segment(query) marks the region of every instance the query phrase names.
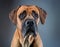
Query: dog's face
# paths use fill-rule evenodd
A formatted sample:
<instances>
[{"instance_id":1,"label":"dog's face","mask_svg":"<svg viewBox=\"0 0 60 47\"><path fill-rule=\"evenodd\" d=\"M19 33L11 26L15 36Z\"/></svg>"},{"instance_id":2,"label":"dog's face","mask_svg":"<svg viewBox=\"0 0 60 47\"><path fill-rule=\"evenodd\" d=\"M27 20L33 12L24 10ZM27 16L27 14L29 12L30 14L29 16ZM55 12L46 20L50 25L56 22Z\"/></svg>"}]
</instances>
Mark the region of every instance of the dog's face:
<instances>
[{"instance_id":1,"label":"dog's face","mask_svg":"<svg viewBox=\"0 0 60 47\"><path fill-rule=\"evenodd\" d=\"M16 26L17 24L17 26L22 32L24 37L25 36L28 34L34 34L34 37L36 35L37 27L37 26L40 20L42 24L44 24L47 12L46 14L45 10L43 10L43 9L33 5L27 6L29 5L23 5L21 6L20 6L16 9L11 12L9 16L9 17Z\"/></svg>"}]
</instances>

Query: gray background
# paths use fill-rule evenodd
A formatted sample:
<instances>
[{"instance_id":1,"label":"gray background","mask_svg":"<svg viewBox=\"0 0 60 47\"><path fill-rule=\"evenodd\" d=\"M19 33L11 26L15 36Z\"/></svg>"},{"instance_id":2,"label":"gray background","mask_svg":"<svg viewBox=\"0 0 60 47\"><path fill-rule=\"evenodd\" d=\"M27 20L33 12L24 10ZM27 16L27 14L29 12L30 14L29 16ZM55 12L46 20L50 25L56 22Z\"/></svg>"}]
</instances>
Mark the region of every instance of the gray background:
<instances>
[{"instance_id":1,"label":"gray background","mask_svg":"<svg viewBox=\"0 0 60 47\"><path fill-rule=\"evenodd\" d=\"M43 26L41 23L38 25L38 29L43 42L44 47L60 47L60 0L0 0L0 47L10 47L11 40L14 33L16 27L9 19L9 12L13 9L20 5L24 4L33 5L31 4L36 5L44 9L45 11L46 9L47 15L48 13L45 24Z\"/></svg>"}]
</instances>

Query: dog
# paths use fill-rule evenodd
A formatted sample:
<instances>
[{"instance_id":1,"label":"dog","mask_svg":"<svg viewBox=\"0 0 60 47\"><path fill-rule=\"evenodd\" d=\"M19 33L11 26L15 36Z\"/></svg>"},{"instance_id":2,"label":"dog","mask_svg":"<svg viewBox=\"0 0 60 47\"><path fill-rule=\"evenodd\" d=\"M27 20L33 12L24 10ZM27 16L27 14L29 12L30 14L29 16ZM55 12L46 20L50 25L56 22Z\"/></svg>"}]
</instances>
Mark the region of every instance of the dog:
<instances>
[{"instance_id":1,"label":"dog","mask_svg":"<svg viewBox=\"0 0 60 47\"><path fill-rule=\"evenodd\" d=\"M16 29L11 43L11 47L43 47L43 44L40 36L38 32L37 27L37 26L40 21L43 25L45 22L46 16L47 14L45 10L37 6L33 5L23 5L19 6L15 9L12 10L9 15L9 19L16 25Z\"/></svg>"}]
</instances>

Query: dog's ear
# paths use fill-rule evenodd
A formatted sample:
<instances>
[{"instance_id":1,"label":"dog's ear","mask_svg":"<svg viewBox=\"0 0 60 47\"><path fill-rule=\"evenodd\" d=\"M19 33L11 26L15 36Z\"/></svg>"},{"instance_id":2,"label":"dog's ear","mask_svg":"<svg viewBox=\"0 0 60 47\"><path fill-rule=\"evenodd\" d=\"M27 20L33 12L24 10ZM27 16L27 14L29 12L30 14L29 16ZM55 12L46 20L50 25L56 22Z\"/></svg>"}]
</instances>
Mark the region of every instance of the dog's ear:
<instances>
[{"instance_id":1,"label":"dog's ear","mask_svg":"<svg viewBox=\"0 0 60 47\"><path fill-rule=\"evenodd\" d=\"M46 16L47 14L45 10L39 7L37 7L39 11L40 19L40 20L43 25L45 22Z\"/></svg>"},{"instance_id":2,"label":"dog's ear","mask_svg":"<svg viewBox=\"0 0 60 47\"><path fill-rule=\"evenodd\" d=\"M17 10L18 10L20 6L16 7L18 8L12 10L9 14L9 18L15 25L17 22Z\"/></svg>"},{"instance_id":3,"label":"dog's ear","mask_svg":"<svg viewBox=\"0 0 60 47\"><path fill-rule=\"evenodd\" d=\"M39 13L41 13L40 18L42 24L46 23L45 22L46 16L47 14L45 10L41 8L40 7L41 12Z\"/></svg>"}]
</instances>

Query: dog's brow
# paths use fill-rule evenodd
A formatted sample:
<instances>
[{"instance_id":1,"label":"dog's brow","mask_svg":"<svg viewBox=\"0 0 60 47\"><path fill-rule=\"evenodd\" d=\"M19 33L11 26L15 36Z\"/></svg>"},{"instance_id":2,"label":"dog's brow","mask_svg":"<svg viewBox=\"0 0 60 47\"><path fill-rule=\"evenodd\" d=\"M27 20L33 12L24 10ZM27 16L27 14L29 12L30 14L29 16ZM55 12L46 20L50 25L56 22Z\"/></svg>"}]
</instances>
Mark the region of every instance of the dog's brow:
<instances>
[{"instance_id":1,"label":"dog's brow","mask_svg":"<svg viewBox=\"0 0 60 47\"><path fill-rule=\"evenodd\" d=\"M21 20L25 18L26 16L26 10L25 10L21 13L20 13L19 17Z\"/></svg>"},{"instance_id":2,"label":"dog's brow","mask_svg":"<svg viewBox=\"0 0 60 47\"><path fill-rule=\"evenodd\" d=\"M36 19L38 18L38 13L37 12L33 10L32 12L32 16Z\"/></svg>"}]
</instances>

